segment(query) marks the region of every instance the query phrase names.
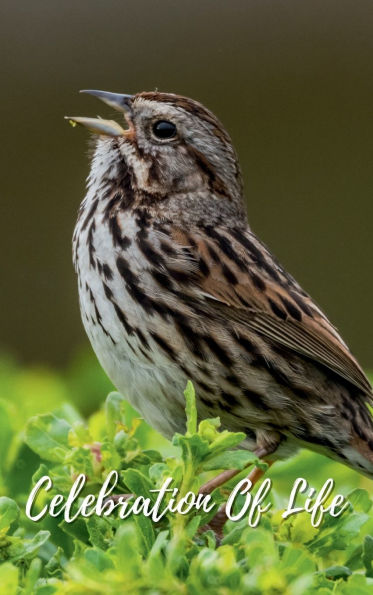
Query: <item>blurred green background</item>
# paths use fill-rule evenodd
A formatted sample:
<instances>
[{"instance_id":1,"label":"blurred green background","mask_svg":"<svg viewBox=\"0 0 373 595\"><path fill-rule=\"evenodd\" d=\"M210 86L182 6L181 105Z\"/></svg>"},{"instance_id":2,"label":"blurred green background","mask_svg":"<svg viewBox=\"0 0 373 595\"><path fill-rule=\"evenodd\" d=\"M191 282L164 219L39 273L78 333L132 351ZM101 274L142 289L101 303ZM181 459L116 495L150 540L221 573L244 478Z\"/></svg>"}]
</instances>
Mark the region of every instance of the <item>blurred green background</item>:
<instances>
[{"instance_id":1,"label":"blurred green background","mask_svg":"<svg viewBox=\"0 0 373 595\"><path fill-rule=\"evenodd\" d=\"M87 136L83 130L73 130L63 121L63 115L110 115L110 111L89 97L77 95L82 87L128 92L156 89L194 96L216 112L231 134L240 156L251 225L284 264L324 308L366 368L372 367L372 255L373 117L373 8L371 0L243 0L133 1L123 0L47 1L3 0L1 8L1 151L2 175L1 216L2 290L0 296L1 350L14 355L19 361L66 365L80 346L88 348L80 320L75 279L71 263L71 236L87 173Z\"/></svg>"}]
</instances>

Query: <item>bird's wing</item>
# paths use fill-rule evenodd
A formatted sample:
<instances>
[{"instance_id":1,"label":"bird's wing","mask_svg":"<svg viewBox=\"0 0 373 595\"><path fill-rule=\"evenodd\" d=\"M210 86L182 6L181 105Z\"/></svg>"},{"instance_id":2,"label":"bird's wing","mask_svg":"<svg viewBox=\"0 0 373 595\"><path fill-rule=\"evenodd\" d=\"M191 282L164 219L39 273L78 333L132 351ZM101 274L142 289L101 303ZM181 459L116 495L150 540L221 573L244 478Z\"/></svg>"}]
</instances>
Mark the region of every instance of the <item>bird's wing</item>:
<instances>
[{"instance_id":1,"label":"bird's wing","mask_svg":"<svg viewBox=\"0 0 373 595\"><path fill-rule=\"evenodd\" d=\"M371 386L364 373L333 326L308 295L304 292L293 278L283 269L266 248L250 230L241 228L207 227L202 229L196 228L187 232L179 228L173 228L172 237L174 242L190 255L191 282L185 289L185 294L208 302L209 310L229 321L243 326L313 361L323 365L365 393L371 395ZM182 266L185 272L185 259Z\"/></svg>"}]
</instances>

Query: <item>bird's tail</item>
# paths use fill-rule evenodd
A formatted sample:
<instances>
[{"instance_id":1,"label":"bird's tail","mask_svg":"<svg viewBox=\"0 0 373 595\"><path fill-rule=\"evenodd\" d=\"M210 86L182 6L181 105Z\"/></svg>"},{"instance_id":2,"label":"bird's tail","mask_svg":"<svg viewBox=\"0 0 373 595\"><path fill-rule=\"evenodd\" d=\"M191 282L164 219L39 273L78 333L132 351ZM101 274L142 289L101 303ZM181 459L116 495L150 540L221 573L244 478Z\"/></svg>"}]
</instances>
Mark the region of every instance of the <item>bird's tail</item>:
<instances>
[{"instance_id":1,"label":"bird's tail","mask_svg":"<svg viewBox=\"0 0 373 595\"><path fill-rule=\"evenodd\" d=\"M373 479L373 428L371 428L369 432L360 429L359 432L353 431L351 439L348 445L342 449L338 457L343 463L357 471L372 479Z\"/></svg>"},{"instance_id":2,"label":"bird's tail","mask_svg":"<svg viewBox=\"0 0 373 595\"><path fill-rule=\"evenodd\" d=\"M373 417L372 412L373 394L369 393L360 400L355 399L353 403L349 402L349 404L345 401L345 405L350 405L345 410L345 415L347 411L350 424L350 433L348 443L341 446L338 450L338 457L341 462L372 479L373 479Z\"/></svg>"}]
</instances>

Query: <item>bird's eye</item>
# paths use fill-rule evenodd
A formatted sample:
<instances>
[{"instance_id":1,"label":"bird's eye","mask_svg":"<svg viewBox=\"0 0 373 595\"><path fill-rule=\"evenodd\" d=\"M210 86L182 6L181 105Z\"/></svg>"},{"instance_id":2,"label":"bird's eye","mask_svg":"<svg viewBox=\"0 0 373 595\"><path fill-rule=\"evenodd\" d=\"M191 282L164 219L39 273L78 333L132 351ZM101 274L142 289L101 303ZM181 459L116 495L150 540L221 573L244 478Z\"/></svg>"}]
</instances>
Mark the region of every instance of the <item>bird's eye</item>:
<instances>
[{"instance_id":1,"label":"bird's eye","mask_svg":"<svg viewBox=\"0 0 373 595\"><path fill-rule=\"evenodd\" d=\"M160 120L155 122L153 126L153 132L156 137L163 140L175 138L176 134L176 126L172 122L164 120Z\"/></svg>"}]
</instances>

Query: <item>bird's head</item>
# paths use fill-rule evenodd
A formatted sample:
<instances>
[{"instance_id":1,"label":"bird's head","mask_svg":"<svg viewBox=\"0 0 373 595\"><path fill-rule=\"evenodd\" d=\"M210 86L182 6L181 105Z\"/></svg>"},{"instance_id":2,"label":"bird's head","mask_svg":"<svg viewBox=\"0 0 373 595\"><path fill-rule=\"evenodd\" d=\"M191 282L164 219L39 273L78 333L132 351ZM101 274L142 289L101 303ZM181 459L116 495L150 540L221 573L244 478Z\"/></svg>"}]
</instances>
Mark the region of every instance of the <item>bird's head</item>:
<instances>
[{"instance_id":1,"label":"bird's head","mask_svg":"<svg viewBox=\"0 0 373 595\"><path fill-rule=\"evenodd\" d=\"M154 205L164 201L177 201L181 196L184 209L189 207L195 210L199 201L201 210L205 201L218 212L244 217L241 176L236 155L229 136L217 118L197 101L173 94L156 92L145 92L134 95L128 95L97 91L83 91L96 97L124 115L124 123L99 118L67 117L70 121L84 126L99 136L100 156L106 154L108 161L121 159L130 175L133 188L138 194Z\"/></svg>"}]
</instances>

